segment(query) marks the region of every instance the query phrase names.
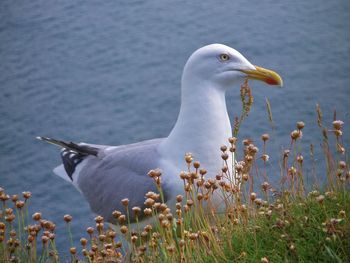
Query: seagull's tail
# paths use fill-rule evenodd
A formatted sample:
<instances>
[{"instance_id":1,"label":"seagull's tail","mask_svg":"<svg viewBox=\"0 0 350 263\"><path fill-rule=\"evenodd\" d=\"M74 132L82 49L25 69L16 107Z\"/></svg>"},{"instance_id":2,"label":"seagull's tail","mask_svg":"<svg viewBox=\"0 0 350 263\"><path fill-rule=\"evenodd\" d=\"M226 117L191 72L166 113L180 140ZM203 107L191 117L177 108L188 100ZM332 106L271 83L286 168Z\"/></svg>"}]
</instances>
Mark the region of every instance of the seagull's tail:
<instances>
[{"instance_id":1,"label":"seagull's tail","mask_svg":"<svg viewBox=\"0 0 350 263\"><path fill-rule=\"evenodd\" d=\"M37 139L43 141L56 145L74 152L83 155L92 155L97 156L100 149L86 145L81 145L71 142L67 142L47 137L38 136Z\"/></svg>"},{"instance_id":2,"label":"seagull's tail","mask_svg":"<svg viewBox=\"0 0 350 263\"><path fill-rule=\"evenodd\" d=\"M79 144L71 142L67 142L46 137L35 137L38 139L45 142L59 146L63 148L61 152L62 165L57 167L53 170L55 174L59 176L65 180L74 184L74 186L79 175L79 171L82 167L78 165L86 158L90 155L94 156L98 156L99 152L99 148L93 147L89 145L85 144Z\"/></svg>"}]
</instances>

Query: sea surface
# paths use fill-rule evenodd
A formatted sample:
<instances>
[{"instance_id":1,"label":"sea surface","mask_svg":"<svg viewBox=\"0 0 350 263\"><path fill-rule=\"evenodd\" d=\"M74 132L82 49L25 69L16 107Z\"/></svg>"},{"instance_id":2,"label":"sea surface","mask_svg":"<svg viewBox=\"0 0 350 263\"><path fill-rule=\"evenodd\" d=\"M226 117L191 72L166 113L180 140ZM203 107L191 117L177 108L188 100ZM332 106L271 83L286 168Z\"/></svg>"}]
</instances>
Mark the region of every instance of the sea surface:
<instances>
[{"instance_id":1,"label":"sea surface","mask_svg":"<svg viewBox=\"0 0 350 263\"><path fill-rule=\"evenodd\" d=\"M256 82L250 82L254 97L254 104L249 116L242 126L239 138L253 137L261 147L260 135L268 131L272 138L268 148L272 165L270 174L271 180L279 177L278 156L282 150L289 147L290 140L289 135L298 120L306 122L303 139L303 154L308 157L309 144L314 143L316 150L316 163L319 167L317 175L323 177L323 159L319 145L321 134L316 123L315 105L319 103L323 110L325 123L332 124L334 109L345 123L343 143L350 147L350 0L321 1L317 0L274 1L270 0L234 1L97 1L10 1L2 0L0 4L0 184L10 195L30 190L33 195L30 212L41 211L44 217L57 223L57 243L62 255L68 256L69 238L62 218L64 214L71 214L73 218L73 234L75 245L79 247L79 238L84 235L86 227L92 225L94 216L85 200L73 186L54 175L51 170L60 163L59 149L34 139L39 135L80 142L116 145L125 144L168 135L176 120L180 104L180 80L183 67L187 59L194 50L206 44L221 43L234 47L246 56L252 63L277 70L284 79L284 87L280 89ZM227 93L227 104L232 119L240 113L239 87L235 87ZM266 99L270 101L276 130L271 129L266 110Z\"/></svg>"}]
</instances>

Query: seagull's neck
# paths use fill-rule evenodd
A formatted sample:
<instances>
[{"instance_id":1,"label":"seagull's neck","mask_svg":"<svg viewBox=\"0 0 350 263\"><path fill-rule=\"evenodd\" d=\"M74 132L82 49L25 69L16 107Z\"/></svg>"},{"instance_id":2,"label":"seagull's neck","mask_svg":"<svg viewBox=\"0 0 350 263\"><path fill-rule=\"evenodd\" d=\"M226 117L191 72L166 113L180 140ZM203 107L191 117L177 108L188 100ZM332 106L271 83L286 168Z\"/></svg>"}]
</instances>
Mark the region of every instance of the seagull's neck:
<instances>
[{"instance_id":1,"label":"seagull's neck","mask_svg":"<svg viewBox=\"0 0 350 263\"><path fill-rule=\"evenodd\" d=\"M219 87L216 87L214 83L195 79L190 81L183 78L182 83L181 106L179 115L176 124L168 137L161 146L161 149L176 166L181 167L185 166L184 157L185 153L190 152L194 154L195 159L201 162L204 168L211 172L216 173L222 167L222 162L220 152L220 146L227 143L228 138L232 136L232 131L229 118L227 111L225 99L225 90Z\"/></svg>"}]
</instances>

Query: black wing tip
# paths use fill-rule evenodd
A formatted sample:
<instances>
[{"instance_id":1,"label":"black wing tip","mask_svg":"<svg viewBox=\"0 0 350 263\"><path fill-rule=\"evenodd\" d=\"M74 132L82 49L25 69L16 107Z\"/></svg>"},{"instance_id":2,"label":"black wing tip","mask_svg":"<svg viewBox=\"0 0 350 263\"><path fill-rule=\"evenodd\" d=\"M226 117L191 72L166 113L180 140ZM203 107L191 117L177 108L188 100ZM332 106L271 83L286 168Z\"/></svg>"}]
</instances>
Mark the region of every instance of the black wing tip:
<instances>
[{"instance_id":1,"label":"black wing tip","mask_svg":"<svg viewBox=\"0 0 350 263\"><path fill-rule=\"evenodd\" d=\"M40 136L36 136L35 138L41 141L51 142L54 140L49 137L41 136Z\"/></svg>"}]
</instances>

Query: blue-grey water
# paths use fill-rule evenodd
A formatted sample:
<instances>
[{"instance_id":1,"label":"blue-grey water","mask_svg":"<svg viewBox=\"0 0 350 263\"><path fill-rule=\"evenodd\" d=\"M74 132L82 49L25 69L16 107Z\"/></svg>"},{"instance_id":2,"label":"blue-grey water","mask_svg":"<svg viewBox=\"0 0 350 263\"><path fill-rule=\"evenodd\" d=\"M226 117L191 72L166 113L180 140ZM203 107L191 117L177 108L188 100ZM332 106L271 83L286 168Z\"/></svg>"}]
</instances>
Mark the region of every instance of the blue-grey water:
<instances>
[{"instance_id":1,"label":"blue-grey water","mask_svg":"<svg viewBox=\"0 0 350 263\"><path fill-rule=\"evenodd\" d=\"M77 246L81 234L93 221L93 215L84 199L70 184L55 176L51 171L60 161L57 148L33 139L39 135L50 136L68 140L115 145L132 143L141 140L167 136L175 122L180 104L180 79L183 66L191 53L201 46L212 43L224 43L241 51L252 63L277 70L284 79L285 88L278 89L259 83L251 82L255 102L249 117L240 130L242 137L258 138L264 132L271 132L265 108L265 97L270 101L276 128L269 150L272 161L276 162L277 152L289 145L289 132L294 129L296 120L304 120L307 125L304 131L305 155L309 142L319 146L320 133L316 125L315 108L316 102L321 104L326 122L331 123L333 109L337 110L337 117L345 122L344 144L349 146L350 118L349 102L350 96L350 0L323 1L315 0L278 1L134 1L4 1L0 2L0 183L11 195L26 190L33 192L31 212L40 210L45 217L56 222L58 229L58 245L62 254L67 254L69 243L62 217L67 213L73 215L74 238ZM231 117L240 113L239 90L236 86L227 95L227 103ZM317 164L323 163L321 156L317 155ZM278 176L278 166L270 176Z\"/></svg>"}]
</instances>

